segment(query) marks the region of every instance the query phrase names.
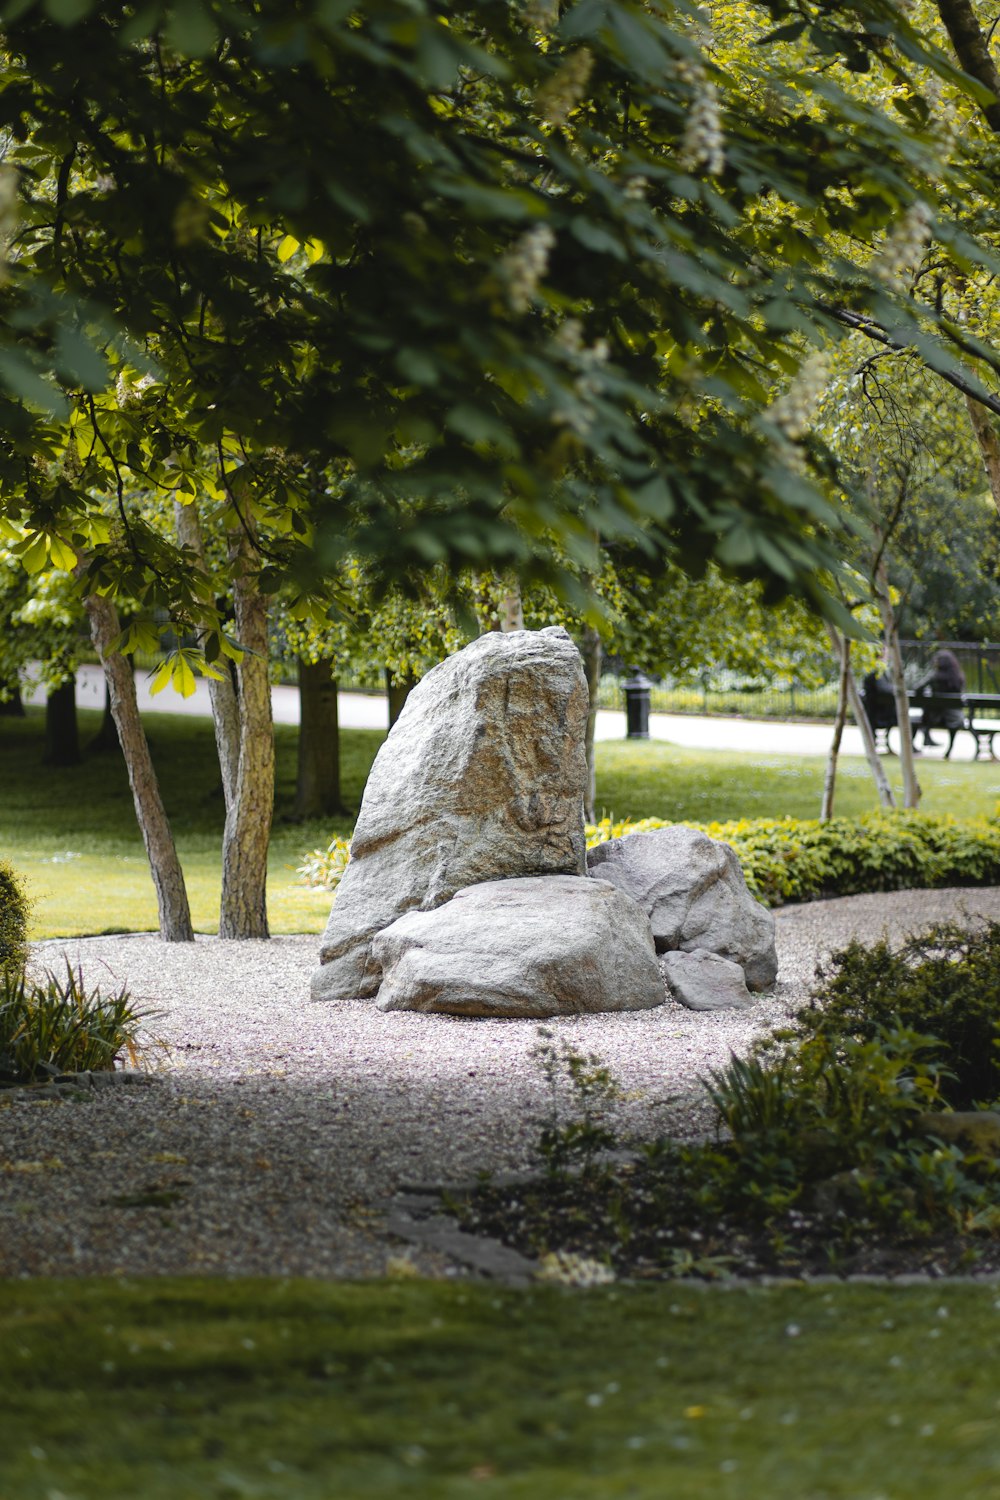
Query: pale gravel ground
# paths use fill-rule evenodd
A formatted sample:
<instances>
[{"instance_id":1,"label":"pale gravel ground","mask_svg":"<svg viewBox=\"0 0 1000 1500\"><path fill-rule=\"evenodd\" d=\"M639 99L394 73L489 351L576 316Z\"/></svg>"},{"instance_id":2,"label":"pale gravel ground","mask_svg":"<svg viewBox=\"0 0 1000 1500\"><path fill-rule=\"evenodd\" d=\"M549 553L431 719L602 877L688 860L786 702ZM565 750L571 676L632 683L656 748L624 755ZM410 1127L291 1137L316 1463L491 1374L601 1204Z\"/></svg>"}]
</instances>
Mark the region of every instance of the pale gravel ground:
<instances>
[{"instance_id":1,"label":"pale gravel ground","mask_svg":"<svg viewBox=\"0 0 1000 1500\"><path fill-rule=\"evenodd\" d=\"M144 934L37 944L35 961L61 968L64 954L105 989L126 981L139 1008L157 1013L148 1028L166 1047L154 1059L156 1086L115 1088L78 1102L0 1094L0 1275L200 1273L341 1277L380 1275L401 1248L381 1232L381 1205L404 1182L454 1180L528 1164L546 1094L533 1052L539 1023L380 1013L371 1003L312 1004L307 981L316 961L317 937L280 937L263 944L201 938L193 945L168 945ZM854 936L901 935L940 918L966 913L1000 918L1000 889L859 896L778 911L780 978L774 995L759 998L750 1011L695 1015L671 1001L651 1011L568 1018L547 1023L557 1039L602 1058L626 1094L618 1122L623 1134L642 1138L665 1132L689 1138L710 1127L698 1078L806 998L818 959ZM110 1200L152 1187L181 1193L169 1209L115 1206ZM428 1274L454 1274L456 1268L431 1252L419 1251L413 1263Z\"/></svg>"}]
</instances>

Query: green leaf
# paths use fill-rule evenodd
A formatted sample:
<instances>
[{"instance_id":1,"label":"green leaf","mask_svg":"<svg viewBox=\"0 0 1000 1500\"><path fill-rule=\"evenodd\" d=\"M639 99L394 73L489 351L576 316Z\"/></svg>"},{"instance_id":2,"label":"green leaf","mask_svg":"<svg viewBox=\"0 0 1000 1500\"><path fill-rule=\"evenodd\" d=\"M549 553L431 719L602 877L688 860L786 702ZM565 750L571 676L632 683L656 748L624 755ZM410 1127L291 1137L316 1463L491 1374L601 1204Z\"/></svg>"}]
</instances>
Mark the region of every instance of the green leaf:
<instances>
[{"instance_id":1,"label":"green leaf","mask_svg":"<svg viewBox=\"0 0 1000 1500\"><path fill-rule=\"evenodd\" d=\"M277 249L277 257L280 262L284 264L296 254L300 247L300 242L292 235L286 234L280 242Z\"/></svg>"},{"instance_id":2,"label":"green leaf","mask_svg":"<svg viewBox=\"0 0 1000 1500\"><path fill-rule=\"evenodd\" d=\"M214 20L198 0L176 0L166 27L165 35L167 42L179 52L191 57L202 57L215 47L218 41L218 34Z\"/></svg>"},{"instance_id":3,"label":"green leaf","mask_svg":"<svg viewBox=\"0 0 1000 1500\"><path fill-rule=\"evenodd\" d=\"M91 13L94 8L94 0L45 0L44 8L51 19L64 26L71 26Z\"/></svg>"},{"instance_id":4,"label":"green leaf","mask_svg":"<svg viewBox=\"0 0 1000 1500\"><path fill-rule=\"evenodd\" d=\"M157 668L150 682L149 691L151 696L155 696L165 688L171 679L173 664L170 658L166 658Z\"/></svg>"},{"instance_id":5,"label":"green leaf","mask_svg":"<svg viewBox=\"0 0 1000 1500\"><path fill-rule=\"evenodd\" d=\"M20 559L23 566L28 573L33 575L39 573L45 568L48 558L48 541L44 533L37 533L25 550L20 553Z\"/></svg>"}]
</instances>

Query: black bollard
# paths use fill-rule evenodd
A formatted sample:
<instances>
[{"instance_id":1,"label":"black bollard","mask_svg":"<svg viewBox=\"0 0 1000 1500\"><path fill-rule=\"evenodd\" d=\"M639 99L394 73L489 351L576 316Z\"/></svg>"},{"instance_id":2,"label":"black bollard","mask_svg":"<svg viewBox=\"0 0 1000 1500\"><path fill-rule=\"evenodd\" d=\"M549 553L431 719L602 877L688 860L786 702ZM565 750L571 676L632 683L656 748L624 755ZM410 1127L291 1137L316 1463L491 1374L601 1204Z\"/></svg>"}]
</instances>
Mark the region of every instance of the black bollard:
<instances>
[{"instance_id":1,"label":"black bollard","mask_svg":"<svg viewBox=\"0 0 1000 1500\"><path fill-rule=\"evenodd\" d=\"M650 682L640 670L634 668L632 674L623 684L626 710L626 738L649 738Z\"/></svg>"}]
</instances>

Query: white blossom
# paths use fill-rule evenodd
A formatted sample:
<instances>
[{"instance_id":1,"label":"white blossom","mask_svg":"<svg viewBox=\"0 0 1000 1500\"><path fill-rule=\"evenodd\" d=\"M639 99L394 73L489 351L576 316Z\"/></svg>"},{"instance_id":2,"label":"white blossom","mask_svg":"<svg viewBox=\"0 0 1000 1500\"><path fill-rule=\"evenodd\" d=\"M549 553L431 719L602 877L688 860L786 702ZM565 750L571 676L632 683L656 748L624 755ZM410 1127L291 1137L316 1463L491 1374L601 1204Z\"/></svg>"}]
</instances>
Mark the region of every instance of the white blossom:
<instances>
[{"instance_id":1,"label":"white blossom","mask_svg":"<svg viewBox=\"0 0 1000 1500\"><path fill-rule=\"evenodd\" d=\"M905 293L910 277L918 265L931 238L934 217L927 204L917 199L889 233L884 243L871 262L871 270L884 284L897 293Z\"/></svg>"},{"instance_id":2,"label":"white blossom","mask_svg":"<svg viewBox=\"0 0 1000 1500\"><path fill-rule=\"evenodd\" d=\"M501 272L506 284L508 301L514 313L522 313L528 310L547 271L551 251L555 243L555 234L548 224L541 224L523 234L501 260Z\"/></svg>"},{"instance_id":3,"label":"white blossom","mask_svg":"<svg viewBox=\"0 0 1000 1500\"><path fill-rule=\"evenodd\" d=\"M724 141L717 90L700 64L682 60L677 66L677 75L692 86L694 94L681 139L678 160L684 170L693 171L702 166L709 176L720 176L725 166Z\"/></svg>"},{"instance_id":4,"label":"white blossom","mask_svg":"<svg viewBox=\"0 0 1000 1500\"><path fill-rule=\"evenodd\" d=\"M154 376L147 373L135 380L130 379L122 370L117 377L115 388L116 400L120 409L124 410L138 406L145 391L157 383Z\"/></svg>"},{"instance_id":5,"label":"white blossom","mask_svg":"<svg viewBox=\"0 0 1000 1500\"><path fill-rule=\"evenodd\" d=\"M613 1283L616 1278L614 1272L603 1263L569 1251L550 1252L542 1257L536 1275L537 1280L579 1287L589 1287Z\"/></svg>"},{"instance_id":6,"label":"white blossom","mask_svg":"<svg viewBox=\"0 0 1000 1500\"><path fill-rule=\"evenodd\" d=\"M773 402L767 413L769 419L789 441L795 442L801 439L810 426L815 411L824 393L829 380L829 362L825 354L818 352L809 357L800 367L787 390Z\"/></svg>"},{"instance_id":7,"label":"white blossom","mask_svg":"<svg viewBox=\"0 0 1000 1500\"><path fill-rule=\"evenodd\" d=\"M565 124L570 114L579 104L583 98L593 65L593 56L587 48L581 48L571 54L553 77L539 91L537 102L540 112L549 123L557 127Z\"/></svg>"},{"instance_id":8,"label":"white blossom","mask_svg":"<svg viewBox=\"0 0 1000 1500\"><path fill-rule=\"evenodd\" d=\"M636 175L629 178L625 185L624 196L628 201L644 201L648 188L648 180L643 175Z\"/></svg>"}]
</instances>

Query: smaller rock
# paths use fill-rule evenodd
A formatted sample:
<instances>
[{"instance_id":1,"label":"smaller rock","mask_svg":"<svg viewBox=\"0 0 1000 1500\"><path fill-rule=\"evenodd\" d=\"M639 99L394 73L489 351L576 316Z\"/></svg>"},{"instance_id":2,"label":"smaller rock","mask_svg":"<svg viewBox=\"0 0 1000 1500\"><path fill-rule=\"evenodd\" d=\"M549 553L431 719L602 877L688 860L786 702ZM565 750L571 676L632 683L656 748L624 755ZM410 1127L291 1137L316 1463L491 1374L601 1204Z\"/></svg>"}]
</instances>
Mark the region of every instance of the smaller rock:
<instances>
[{"instance_id":1,"label":"smaller rock","mask_svg":"<svg viewBox=\"0 0 1000 1500\"><path fill-rule=\"evenodd\" d=\"M671 991L679 1003L694 1011L709 1011L730 1008L744 1008L753 1003L740 965L702 948L691 951L671 951L661 956L661 966Z\"/></svg>"},{"instance_id":2,"label":"smaller rock","mask_svg":"<svg viewBox=\"0 0 1000 1500\"><path fill-rule=\"evenodd\" d=\"M648 915L658 953L702 948L740 964L750 990L770 989L777 975L774 915L750 895L738 858L730 845L686 826L674 825L658 830L630 834L595 845L587 853L588 874L624 890Z\"/></svg>"},{"instance_id":3,"label":"smaller rock","mask_svg":"<svg viewBox=\"0 0 1000 1500\"><path fill-rule=\"evenodd\" d=\"M948 1145L957 1145L962 1149L1000 1160L1000 1112L987 1110L922 1113L916 1121L918 1133L936 1137Z\"/></svg>"}]
</instances>

